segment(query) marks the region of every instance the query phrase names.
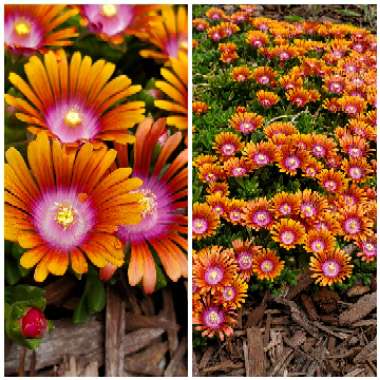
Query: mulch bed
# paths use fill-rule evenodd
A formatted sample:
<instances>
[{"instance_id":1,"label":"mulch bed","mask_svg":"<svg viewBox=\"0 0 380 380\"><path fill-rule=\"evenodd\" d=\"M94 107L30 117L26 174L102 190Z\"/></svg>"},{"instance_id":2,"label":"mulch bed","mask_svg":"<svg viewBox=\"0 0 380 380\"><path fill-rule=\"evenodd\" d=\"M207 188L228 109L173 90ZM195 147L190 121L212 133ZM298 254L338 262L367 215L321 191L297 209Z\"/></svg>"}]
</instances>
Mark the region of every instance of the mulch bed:
<instances>
[{"instance_id":1,"label":"mulch bed","mask_svg":"<svg viewBox=\"0 0 380 380\"><path fill-rule=\"evenodd\" d=\"M184 281L157 292L152 297L146 297L140 290L126 286L122 288L107 287L107 304L105 312L95 317L90 321L80 325L74 325L70 319L61 319L54 321L55 328L49 333L34 354L7 341L5 352L5 376L12 376L134 376L187 376L187 308L184 302L187 296L187 283ZM75 296L75 283L65 278L56 281L48 285L46 294L50 310L56 308L64 315L76 305L78 300ZM175 305L181 305L180 309Z\"/></svg>"},{"instance_id":2,"label":"mulch bed","mask_svg":"<svg viewBox=\"0 0 380 380\"><path fill-rule=\"evenodd\" d=\"M195 350L193 357L193 376L354 376L376 376L376 281L369 287L359 285L349 289L345 297L341 297L335 292L324 288L312 293L310 277L306 274L299 279L297 286L287 289L281 297L272 297L268 293L259 299L250 300L241 311L238 325L233 336L222 343L210 340L207 347Z\"/></svg>"}]
</instances>

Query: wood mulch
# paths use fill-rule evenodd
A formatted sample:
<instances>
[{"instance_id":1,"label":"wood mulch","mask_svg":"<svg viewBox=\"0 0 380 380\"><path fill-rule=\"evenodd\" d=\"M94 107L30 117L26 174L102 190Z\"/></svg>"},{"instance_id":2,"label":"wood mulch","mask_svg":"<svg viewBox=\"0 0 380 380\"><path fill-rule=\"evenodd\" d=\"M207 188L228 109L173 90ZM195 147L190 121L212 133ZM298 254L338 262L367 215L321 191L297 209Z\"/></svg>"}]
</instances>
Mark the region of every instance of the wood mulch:
<instances>
[{"instance_id":1,"label":"wood mulch","mask_svg":"<svg viewBox=\"0 0 380 380\"><path fill-rule=\"evenodd\" d=\"M187 376L187 282L181 282L170 286L147 298L140 290L126 286L120 289L108 286L106 310L89 321L80 325L74 325L69 318L54 321L54 328L46 337L35 353L20 347L7 341L5 349L5 376L120 376L126 377L135 376ZM48 308L56 307L63 315L74 308L78 301L75 295L75 283L64 278L47 285Z\"/></svg>"},{"instance_id":2,"label":"wood mulch","mask_svg":"<svg viewBox=\"0 0 380 380\"><path fill-rule=\"evenodd\" d=\"M312 294L310 287L311 282L307 273L299 279L297 286L290 288L282 297L271 297L268 293L260 299L250 300L240 312L238 325L233 336L224 342L209 341L207 347L201 349L197 348L193 354L193 376L335 376L344 377L349 376L372 377L376 376L376 281L369 287L360 285L350 288L343 300L336 292L323 288Z\"/></svg>"}]
</instances>

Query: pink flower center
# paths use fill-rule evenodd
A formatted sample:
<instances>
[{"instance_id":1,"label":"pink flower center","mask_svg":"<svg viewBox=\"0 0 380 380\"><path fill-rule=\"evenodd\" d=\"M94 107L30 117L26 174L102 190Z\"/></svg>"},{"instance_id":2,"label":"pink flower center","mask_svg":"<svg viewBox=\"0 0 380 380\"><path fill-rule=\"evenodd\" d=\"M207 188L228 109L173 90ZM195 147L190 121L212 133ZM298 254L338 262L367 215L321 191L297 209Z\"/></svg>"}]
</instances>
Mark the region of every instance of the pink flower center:
<instances>
[{"instance_id":1,"label":"pink flower center","mask_svg":"<svg viewBox=\"0 0 380 380\"><path fill-rule=\"evenodd\" d=\"M208 224L206 220L202 218L195 218L193 221L192 228L193 232L197 234L201 234L205 233L208 227Z\"/></svg>"},{"instance_id":2,"label":"pink flower center","mask_svg":"<svg viewBox=\"0 0 380 380\"><path fill-rule=\"evenodd\" d=\"M263 42L260 40L253 40L252 42L252 46L256 48L261 48L263 46Z\"/></svg>"},{"instance_id":3,"label":"pink flower center","mask_svg":"<svg viewBox=\"0 0 380 380\"><path fill-rule=\"evenodd\" d=\"M285 159L285 166L290 170L296 170L300 165L300 161L297 156L293 155L288 157Z\"/></svg>"},{"instance_id":4,"label":"pink flower center","mask_svg":"<svg viewBox=\"0 0 380 380\"><path fill-rule=\"evenodd\" d=\"M280 210L281 214L285 215L289 215L290 214L292 210L291 207L288 203L286 203L282 204L279 208L279 212Z\"/></svg>"},{"instance_id":5,"label":"pink flower center","mask_svg":"<svg viewBox=\"0 0 380 380\"><path fill-rule=\"evenodd\" d=\"M254 155L254 160L256 164L261 165L265 165L269 163L269 159L268 155L267 155L263 153L258 153Z\"/></svg>"},{"instance_id":6,"label":"pink flower center","mask_svg":"<svg viewBox=\"0 0 380 380\"><path fill-rule=\"evenodd\" d=\"M234 299L236 295L236 291L234 287L232 286L225 286L223 290L223 297L224 301L230 301L234 300Z\"/></svg>"},{"instance_id":7,"label":"pink flower center","mask_svg":"<svg viewBox=\"0 0 380 380\"><path fill-rule=\"evenodd\" d=\"M254 129L254 125L252 123L248 122L242 122L239 127L241 132L245 134L248 133Z\"/></svg>"},{"instance_id":8,"label":"pink flower center","mask_svg":"<svg viewBox=\"0 0 380 380\"><path fill-rule=\"evenodd\" d=\"M283 231L280 236L281 241L285 244L288 245L292 244L295 240L295 236L294 232L293 232L289 230L285 230L287 231Z\"/></svg>"},{"instance_id":9,"label":"pink flower center","mask_svg":"<svg viewBox=\"0 0 380 380\"><path fill-rule=\"evenodd\" d=\"M218 266L214 265L207 268L205 272L205 282L209 285L216 285L222 281L224 276L224 272L222 268Z\"/></svg>"},{"instance_id":10,"label":"pink flower center","mask_svg":"<svg viewBox=\"0 0 380 380\"><path fill-rule=\"evenodd\" d=\"M315 252L322 252L325 248L325 244L322 240L318 239L314 241L313 241L311 245L311 249Z\"/></svg>"},{"instance_id":11,"label":"pink flower center","mask_svg":"<svg viewBox=\"0 0 380 380\"><path fill-rule=\"evenodd\" d=\"M335 93L337 94L342 92L343 88L342 84L337 82L333 82L329 84L329 91L333 93Z\"/></svg>"},{"instance_id":12,"label":"pink flower center","mask_svg":"<svg viewBox=\"0 0 380 380\"><path fill-rule=\"evenodd\" d=\"M331 192L336 190L337 186L337 183L335 181L331 180L328 180L324 182L324 186L326 190L331 191Z\"/></svg>"},{"instance_id":13,"label":"pink flower center","mask_svg":"<svg viewBox=\"0 0 380 380\"><path fill-rule=\"evenodd\" d=\"M269 83L270 79L267 75L262 75L264 76L260 76L258 79L258 81L260 84L264 84L265 85Z\"/></svg>"},{"instance_id":14,"label":"pink flower center","mask_svg":"<svg viewBox=\"0 0 380 380\"><path fill-rule=\"evenodd\" d=\"M346 105L344 108L345 112L349 114L356 114L357 112L358 111L356 106L354 105Z\"/></svg>"},{"instance_id":15,"label":"pink flower center","mask_svg":"<svg viewBox=\"0 0 380 380\"><path fill-rule=\"evenodd\" d=\"M240 210L234 210L229 213L230 220L231 219L233 221L239 221L241 218L241 214Z\"/></svg>"},{"instance_id":16,"label":"pink flower center","mask_svg":"<svg viewBox=\"0 0 380 380\"><path fill-rule=\"evenodd\" d=\"M349 169L349 173L350 177L356 180L358 180L362 178L363 174L361 168L357 167L352 167Z\"/></svg>"},{"instance_id":17,"label":"pink flower center","mask_svg":"<svg viewBox=\"0 0 380 380\"><path fill-rule=\"evenodd\" d=\"M234 145L229 143L225 143L227 144L223 144L221 149L224 155L229 156L233 155L235 153L236 149Z\"/></svg>"},{"instance_id":18,"label":"pink flower center","mask_svg":"<svg viewBox=\"0 0 380 380\"><path fill-rule=\"evenodd\" d=\"M365 254L367 257L371 257L376 255L376 246L373 244L368 242L363 244L363 250Z\"/></svg>"},{"instance_id":19,"label":"pink flower center","mask_svg":"<svg viewBox=\"0 0 380 380\"><path fill-rule=\"evenodd\" d=\"M260 268L263 272L268 273L272 271L274 267L273 261L266 259L261 263Z\"/></svg>"},{"instance_id":20,"label":"pink flower center","mask_svg":"<svg viewBox=\"0 0 380 380\"><path fill-rule=\"evenodd\" d=\"M222 324L223 324L224 320L224 316L223 311L222 311L215 307L211 307L203 312L203 322L206 327L215 330L219 329Z\"/></svg>"},{"instance_id":21,"label":"pink flower center","mask_svg":"<svg viewBox=\"0 0 380 380\"><path fill-rule=\"evenodd\" d=\"M232 173L233 176L236 177L242 176L246 174L246 169L241 167L236 167L238 168L233 168Z\"/></svg>"},{"instance_id":22,"label":"pink flower center","mask_svg":"<svg viewBox=\"0 0 380 380\"><path fill-rule=\"evenodd\" d=\"M352 217L350 218L348 218L344 223L344 227L346 232L350 234L356 234L360 231L361 227L361 224L358 218Z\"/></svg>"},{"instance_id":23,"label":"pink flower center","mask_svg":"<svg viewBox=\"0 0 380 380\"><path fill-rule=\"evenodd\" d=\"M348 152L350 156L355 158L360 157L362 156L362 152L361 149L354 147L348 149Z\"/></svg>"},{"instance_id":24,"label":"pink flower center","mask_svg":"<svg viewBox=\"0 0 380 380\"><path fill-rule=\"evenodd\" d=\"M316 210L314 206L310 203L306 202L301 205L301 210L307 218L308 217L312 217L316 214Z\"/></svg>"},{"instance_id":25,"label":"pink flower center","mask_svg":"<svg viewBox=\"0 0 380 380\"><path fill-rule=\"evenodd\" d=\"M340 266L338 262L334 260L326 260L322 265L322 270L324 275L329 278L334 278L339 274L340 270Z\"/></svg>"},{"instance_id":26,"label":"pink flower center","mask_svg":"<svg viewBox=\"0 0 380 380\"><path fill-rule=\"evenodd\" d=\"M271 220L271 218L269 212L265 210L261 210L256 212L255 212L253 216L253 222L257 225L263 227L269 224Z\"/></svg>"},{"instance_id":27,"label":"pink flower center","mask_svg":"<svg viewBox=\"0 0 380 380\"><path fill-rule=\"evenodd\" d=\"M238 255L237 259L239 267L242 270L248 270L252 267L253 257L252 259L252 254L248 252L242 252Z\"/></svg>"},{"instance_id":28,"label":"pink flower center","mask_svg":"<svg viewBox=\"0 0 380 380\"><path fill-rule=\"evenodd\" d=\"M321 145L314 145L312 150L313 154L317 157L324 157L326 153L326 149Z\"/></svg>"}]
</instances>

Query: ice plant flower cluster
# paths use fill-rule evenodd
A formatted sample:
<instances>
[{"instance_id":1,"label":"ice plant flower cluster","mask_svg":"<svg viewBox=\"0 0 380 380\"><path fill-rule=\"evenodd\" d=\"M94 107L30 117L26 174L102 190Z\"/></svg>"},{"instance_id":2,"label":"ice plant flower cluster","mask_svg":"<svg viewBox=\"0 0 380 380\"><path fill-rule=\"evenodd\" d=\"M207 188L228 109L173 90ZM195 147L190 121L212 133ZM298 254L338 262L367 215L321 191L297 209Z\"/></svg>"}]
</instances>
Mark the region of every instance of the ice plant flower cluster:
<instances>
[{"instance_id":1,"label":"ice plant flower cluster","mask_svg":"<svg viewBox=\"0 0 380 380\"><path fill-rule=\"evenodd\" d=\"M204 336L216 335L222 338L231 334L238 305L220 301L225 287L233 282L228 276L230 268L247 284L270 284L274 281L283 281L285 271L308 271L315 283L321 286L338 285L359 274L364 261L370 271L375 272L376 248L376 37L368 30L350 25L313 22L287 22L254 16L243 7L224 9L212 7L200 18L198 13L193 25L196 44L193 60L194 96L193 110L194 132L194 178L193 233L195 253L193 261L194 292L193 303L195 329L201 331ZM228 34L225 26L230 23L235 25Z\"/></svg>"},{"instance_id":2,"label":"ice plant flower cluster","mask_svg":"<svg viewBox=\"0 0 380 380\"><path fill-rule=\"evenodd\" d=\"M98 4L94 5L6 5L5 10L5 47L8 61L5 100L7 105L6 126L7 136L25 136L25 141L9 140L5 158L5 238L22 251L18 264L27 269L34 269L34 281L43 282L50 275L63 276L70 270L79 277L98 268L101 281L109 280L117 269L125 265L125 274L132 286L141 285L146 294L152 293L168 279L174 281L187 276L187 151L183 134L176 129L187 129L187 12L185 6L157 5ZM125 65L125 61L148 62L145 58L151 58L152 72L161 72L163 80L153 83L153 75ZM147 104L148 92L155 84L157 96ZM29 57L17 57L20 52ZM135 84L135 76L140 84Z\"/></svg>"}]
</instances>

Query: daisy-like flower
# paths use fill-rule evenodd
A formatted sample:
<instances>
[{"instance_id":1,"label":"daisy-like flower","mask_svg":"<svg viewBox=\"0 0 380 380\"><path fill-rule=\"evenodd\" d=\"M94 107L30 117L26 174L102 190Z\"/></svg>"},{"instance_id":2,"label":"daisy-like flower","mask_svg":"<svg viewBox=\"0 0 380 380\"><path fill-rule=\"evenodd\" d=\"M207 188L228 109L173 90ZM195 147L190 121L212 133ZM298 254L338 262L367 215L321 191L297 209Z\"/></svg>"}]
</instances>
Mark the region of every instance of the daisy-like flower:
<instances>
[{"instance_id":1,"label":"daisy-like flower","mask_svg":"<svg viewBox=\"0 0 380 380\"><path fill-rule=\"evenodd\" d=\"M160 136L166 127L164 119L160 119L155 122L150 118L146 118L138 127L136 131L136 143L134 147L133 162L134 174L144 181L139 191L143 196L140 202L145 208L140 222L132 226L121 224L116 235L129 246L131 254L128 269L129 283L134 286L141 282L146 293L152 293L156 285L156 266L150 246L153 248L169 278L173 281L177 281L181 276L187 276L187 241L184 237L187 233L187 218L184 210L187 206L187 150L179 151L172 163L168 165L168 159L178 147L182 139L180 131L171 135L162 146L157 158L152 158ZM118 151L118 163L120 167L128 166L128 147L120 145L116 147Z\"/></svg>"},{"instance_id":2,"label":"daisy-like flower","mask_svg":"<svg viewBox=\"0 0 380 380\"><path fill-rule=\"evenodd\" d=\"M274 195L272 199L272 211L276 217L285 217L296 216L299 211L301 201L300 197L296 194L292 193L281 192Z\"/></svg>"},{"instance_id":3,"label":"daisy-like flower","mask_svg":"<svg viewBox=\"0 0 380 380\"><path fill-rule=\"evenodd\" d=\"M164 67L161 68L160 72L166 81L156 81L155 83L156 87L166 94L172 100L166 100L158 99L154 101L156 107L174 114L167 117L167 124L182 130L186 130L188 125L187 117L188 103L188 60L186 52L179 52L178 58L170 58L171 69Z\"/></svg>"},{"instance_id":4,"label":"daisy-like flower","mask_svg":"<svg viewBox=\"0 0 380 380\"><path fill-rule=\"evenodd\" d=\"M209 183L220 181L221 181L225 179L225 173L222 167L218 165L214 164L208 164L206 163L199 168L198 176L201 181Z\"/></svg>"},{"instance_id":5,"label":"daisy-like flower","mask_svg":"<svg viewBox=\"0 0 380 380\"><path fill-rule=\"evenodd\" d=\"M204 113L207 113L209 108L207 104L203 102L199 101L196 101L192 103L192 111L195 115L199 116Z\"/></svg>"},{"instance_id":6,"label":"daisy-like flower","mask_svg":"<svg viewBox=\"0 0 380 380\"><path fill-rule=\"evenodd\" d=\"M334 236L328 230L324 229L320 230L316 229L313 229L308 231L305 242L305 248L308 252L315 253L319 254L319 253L332 251L335 247L336 242Z\"/></svg>"},{"instance_id":7,"label":"daisy-like flower","mask_svg":"<svg viewBox=\"0 0 380 380\"><path fill-rule=\"evenodd\" d=\"M25 96L26 100L9 94L4 95L6 102L17 109L16 117L29 125L28 130L35 135L42 130L47 131L50 136L58 137L61 142L75 146L85 141L96 143L103 141L116 141L120 143L133 143L136 139L129 133L129 129L144 118L144 102L140 101L125 102L126 98L142 90L140 85L132 85L131 80L124 74L109 81L116 65L100 60L93 63L89 56L82 57L80 52L74 53L69 63L66 54L62 49L55 54L51 51L43 56L43 60L33 55L25 66L25 71L28 81L24 81L18 74L11 73L8 80Z\"/></svg>"},{"instance_id":8,"label":"daisy-like flower","mask_svg":"<svg viewBox=\"0 0 380 380\"><path fill-rule=\"evenodd\" d=\"M339 211L338 218L339 222L344 235L344 239L348 241L355 239L363 239L367 236L371 236L371 229L374 223L371 219L366 216L365 209L360 205L358 206L350 207Z\"/></svg>"},{"instance_id":9,"label":"daisy-like flower","mask_svg":"<svg viewBox=\"0 0 380 380\"><path fill-rule=\"evenodd\" d=\"M209 205L205 204L196 203L193 205L192 226L193 238L198 240L214 235L216 231L220 224L220 220L217 213L213 211Z\"/></svg>"},{"instance_id":10,"label":"daisy-like flower","mask_svg":"<svg viewBox=\"0 0 380 380\"><path fill-rule=\"evenodd\" d=\"M328 169L324 169L316 176L319 182L325 190L331 193L338 194L342 192L347 186L347 181L343 173L339 171L332 169L326 170Z\"/></svg>"},{"instance_id":11,"label":"daisy-like flower","mask_svg":"<svg viewBox=\"0 0 380 380\"><path fill-rule=\"evenodd\" d=\"M234 67L231 72L231 76L233 80L233 81L241 83L244 82L249 81L247 80L251 79L251 74L252 74L250 70L247 66L240 66L238 67Z\"/></svg>"},{"instance_id":12,"label":"daisy-like flower","mask_svg":"<svg viewBox=\"0 0 380 380\"><path fill-rule=\"evenodd\" d=\"M271 230L271 234L274 241L279 242L280 246L288 250L295 247L297 245L304 243L305 235L305 229L303 225L299 222L295 220L291 219L281 219L272 226Z\"/></svg>"},{"instance_id":13,"label":"daisy-like flower","mask_svg":"<svg viewBox=\"0 0 380 380\"><path fill-rule=\"evenodd\" d=\"M206 197L206 201L207 203L218 216L224 216L227 210L228 199L224 196L219 194L211 194L207 196Z\"/></svg>"},{"instance_id":14,"label":"daisy-like flower","mask_svg":"<svg viewBox=\"0 0 380 380\"><path fill-rule=\"evenodd\" d=\"M218 25L216 26L212 26L208 28L207 29L207 34L210 39L214 42L218 42L224 38L225 38L225 30Z\"/></svg>"},{"instance_id":15,"label":"daisy-like flower","mask_svg":"<svg viewBox=\"0 0 380 380\"><path fill-rule=\"evenodd\" d=\"M248 31L248 32L246 36L246 40L247 44L248 44L254 48L258 49L263 47L268 44L269 40L269 39L268 35L264 32L260 31Z\"/></svg>"},{"instance_id":16,"label":"daisy-like flower","mask_svg":"<svg viewBox=\"0 0 380 380\"><path fill-rule=\"evenodd\" d=\"M283 75L279 80L279 85L284 89L287 91L292 90L303 87L304 82L302 78L298 76L294 75Z\"/></svg>"},{"instance_id":17,"label":"daisy-like flower","mask_svg":"<svg viewBox=\"0 0 380 380\"><path fill-rule=\"evenodd\" d=\"M19 243L26 250L19 261L24 268L35 268L34 281L43 282L49 274L62 275L66 272L70 264L74 272L80 275L88 271L87 257L95 266L101 268L110 263L120 268L124 261L123 244L114 235L119 225L124 224L132 225L140 222L144 208L139 202L143 196L137 191L143 182L137 178L129 178L133 169L128 168L118 169L112 172L108 172L116 157L116 151L103 149L95 151L91 144L85 144L77 151L67 152L55 138L51 143L45 133L41 133L28 146L29 168L16 148L11 148L6 152L5 181L5 239Z\"/></svg>"},{"instance_id":18,"label":"daisy-like flower","mask_svg":"<svg viewBox=\"0 0 380 380\"><path fill-rule=\"evenodd\" d=\"M62 28L62 25L69 19L79 12L74 9L69 9L63 5L34 5L29 4L21 5L20 4L14 5L7 4L4 8L4 39L5 47L14 53L29 55L38 52L44 52L53 47L59 47L71 45L73 43L71 38L79 36L74 27Z\"/></svg>"},{"instance_id":19,"label":"daisy-like flower","mask_svg":"<svg viewBox=\"0 0 380 380\"><path fill-rule=\"evenodd\" d=\"M354 136L350 134L346 133L340 138L339 139L339 143L341 147L342 151L349 155L350 157L355 158L365 157L367 154L369 150L368 144L365 138L364 138L360 136Z\"/></svg>"},{"instance_id":20,"label":"daisy-like flower","mask_svg":"<svg viewBox=\"0 0 380 380\"><path fill-rule=\"evenodd\" d=\"M335 74L335 75L326 76L324 77L324 81L325 89L329 92L333 94L342 94L345 89L345 81L344 77Z\"/></svg>"},{"instance_id":21,"label":"daisy-like flower","mask_svg":"<svg viewBox=\"0 0 380 380\"><path fill-rule=\"evenodd\" d=\"M275 251L268 249L263 249L257 253L253 257L253 272L259 280L265 280L272 281L278 277L281 273L284 267L284 263L278 256Z\"/></svg>"},{"instance_id":22,"label":"daisy-like flower","mask_svg":"<svg viewBox=\"0 0 380 380\"><path fill-rule=\"evenodd\" d=\"M187 23L187 12L186 7L180 6L176 8L172 5L160 5L161 17L149 22L144 29L143 35L139 37L158 48L158 50L144 49L140 51L140 55L145 58L161 59L166 61L170 59L180 59L181 53L187 57L188 32Z\"/></svg>"},{"instance_id":23,"label":"daisy-like flower","mask_svg":"<svg viewBox=\"0 0 380 380\"><path fill-rule=\"evenodd\" d=\"M227 17L222 9L215 7L210 7L205 14L209 19L215 21L219 21L225 19L227 19Z\"/></svg>"},{"instance_id":24,"label":"daisy-like flower","mask_svg":"<svg viewBox=\"0 0 380 380\"><path fill-rule=\"evenodd\" d=\"M78 5L81 16L81 24L86 27L90 32L94 33L104 40L117 44L123 43L125 35L140 35L149 23L159 17L151 13L159 6L150 5L146 6L140 5L112 4L94 4Z\"/></svg>"},{"instance_id":25,"label":"daisy-like flower","mask_svg":"<svg viewBox=\"0 0 380 380\"><path fill-rule=\"evenodd\" d=\"M216 291L223 290L224 286L231 284L236 274L237 266L232 249L225 249L219 246L209 246L197 252L193 253L193 282L196 287L198 287L201 294L205 294L209 292L214 295Z\"/></svg>"},{"instance_id":26,"label":"daisy-like flower","mask_svg":"<svg viewBox=\"0 0 380 380\"><path fill-rule=\"evenodd\" d=\"M305 219L310 220L314 220L318 218L327 210L328 206L327 200L320 194L310 189L306 189L302 192L297 193L301 200L300 207L300 216Z\"/></svg>"},{"instance_id":27,"label":"daisy-like flower","mask_svg":"<svg viewBox=\"0 0 380 380\"><path fill-rule=\"evenodd\" d=\"M271 68L267 66L259 66L261 67L257 67L252 73L253 78L258 84L267 86L271 86L275 85L276 81L276 77L277 73Z\"/></svg>"},{"instance_id":28,"label":"daisy-like flower","mask_svg":"<svg viewBox=\"0 0 380 380\"><path fill-rule=\"evenodd\" d=\"M226 197L229 195L229 188L228 183L224 182L216 183L218 182L213 182L211 183L210 183L206 190L209 194L217 194L222 195Z\"/></svg>"},{"instance_id":29,"label":"daisy-like flower","mask_svg":"<svg viewBox=\"0 0 380 380\"><path fill-rule=\"evenodd\" d=\"M253 229L258 230L262 228L270 228L274 221L273 216L271 212L271 203L265 198L259 198L248 202L245 211L244 219L247 226Z\"/></svg>"},{"instance_id":30,"label":"daisy-like flower","mask_svg":"<svg viewBox=\"0 0 380 380\"><path fill-rule=\"evenodd\" d=\"M217 156L213 155L209 155L201 154L199 155L193 159L193 166L197 168L201 168L203 165L208 164L213 164L218 160Z\"/></svg>"},{"instance_id":31,"label":"daisy-like flower","mask_svg":"<svg viewBox=\"0 0 380 380\"><path fill-rule=\"evenodd\" d=\"M318 159L323 158L327 159L336 153L337 147L335 141L331 138L324 136L326 135L314 134L307 135L306 143L311 154Z\"/></svg>"},{"instance_id":32,"label":"daisy-like flower","mask_svg":"<svg viewBox=\"0 0 380 380\"><path fill-rule=\"evenodd\" d=\"M329 112L336 113L340 111L341 110L341 106L339 102L339 98L328 98L330 99L325 99L323 102L323 108L327 109Z\"/></svg>"},{"instance_id":33,"label":"daisy-like flower","mask_svg":"<svg viewBox=\"0 0 380 380\"><path fill-rule=\"evenodd\" d=\"M240 29L237 25L231 22L223 22L219 24L219 28L222 30L222 34L227 37L229 37L233 34L239 31Z\"/></svg>"},{"instance_id":34,"label":"daisy-like flower","mask_svg":"<svg viewBox=\"0 0 380 380\"><path fill-rule=\"evenodd\" d=\"M245 135L249 134L262 127L264 121L264 117L255 113L243 112L245 113L235 113L229 120L229 124L231 127Z\"/></svg>"},{"instance_id":35,"label":"daisy-like flower","mask_svg":"<svg viewBox=\"0 0 380 380\"><path fill-rule=\"evenodd\" d=\"M228 309L232 309L234 310L240 308L245 301L245 299L247 296L247 291L248 285L240 276L235 276L235 277L230 284L224 286L219 292L218 297L220 304L221 304Z\"/></svg>"},{"instance_id":36,"label":"daisy-like flower","mask_svg":"<svg viewBox=\"0 0 380 380\"><path fill-rule=\"evenodd\" d=\"M239 58L239 56L236 51L228 50L226 50L221 53L220 60L225 63L229 64L235 61Z\"/></svg>"},{"instance_id":37,"label":"daisy-like flower","mask_svg":"<svg viewBox=\"0 0 380 380\"><path fill-rule=\"evenodd\" d=\"M253 273L253 261L254 255L258 254L259 247L254 245L250 242L248 240L244 242L240 239L232 241L232 245L235 253L235 259L237 263L238 267L239 276L244 280L248 282Z\"/></svg>"},{"instance_id":38,"label":"daisy-like flower","mask_svg":"<svg viewBox=\"0 0 380 380\"><path fill-rule=\"evenodd\" d=\"M192 22L193 27L199 32L202 32L206 30L209 26L209 24L207 20L200 18L194 18Z\"/></svg>"},{"instance_id":39,"label":"daisy-like flower","mask_svg":"<svg viewBox=\"0 0 380 380\"><path fill-rule=\"evenodd\" d=\"M208 301L206 304L201 303L194 308L193 313L193 323L195 326L195 330L201 332L202 336L210 338L217 336L222 341L233 334L233 326L237 323L236 319L236 315L232 309L226 309L221 305L217 305Z\"/></svg>"},{"instance_id":40,"label":"daisy-like flower","mask_svg":"<svg viewBox=\"0 0 380 380\"><path fill-rule=\"evenodd\" d=\"M251 142L246 145L242 153L247 156L253 166L253 168L257 168L265 166L270 164L274 162L276 155L276 146L272 142L268 141L269 142L263 142L255 143Z\"/></svg>"},{"instance_id":41,"label":"daisy-like flower","mask_svg":"<svg viewBox=\"0 0 380 380\"><path fill-rule=\"evenodd\" d=\"M358 136L365 138L367 140L372 141L376 141L376 129L374 126L370 125L365 121L360 119L350 119L348 122L347 126L352 134Z\"/></svg>"},{"instance_id":42,"label":"daisy-like flower","mask_svg":"<svg viewBox=\"0 0 380 380\"><path fill-rule=\"evenodd\" d=\"M242 148L241 137L231 132L221 132L215 136L214 148L221 157L223 159L227 159L234 156Z\"/></svg>"},{"instance_id":43,"label":"daisy-like flower","mask_svg":"<svg viewBox=\"0 0 380 380\"><path fill-rule=\"evenodd\" d=\"M243 219L244 212L244 208L246 204L245 200L233 199L227 202L227 208L226 217L229 222L233 224L240 224Z\"/></svg>"},{"instance_id":44,"label":"daisy-like flower","mask_svg":"<svg viewBox=\"0 0 380 380\"><path fill-rule=\"evenodd\" d=\"M341 235L342 231L339 223L336 217L336 214L328 211L325 211L315 220L312 221L312 227L320 231L325 230L329 232L330 234L335 235Z\"/></svg>"},{"instance_id":45,"label":"daisy-like flower","mask_svg":"<svg viewBox=\"0 0 380 380\"><path fill-rule=\"evenodd\" d=\"M269 108L277 104L280 100L279 96L275 93L270 91L259 90L256 94L257 99L260 105L265 108Z\"/></svg>"},{"instance_id":46,"label":"daisy-like flower","mask_svg":"<svg viewBox=\"0 0 380 380\"><path fill-rule=\"evenodd\" d=\"M340 97L338 102L341 110L345 113L351 116L357 115L358 114L364 112L367 106L366 101L362 98L359 96L346 96L346 95L341 98Z\"/></svg>"},{"instance_id":47,"label":"daisy-like flower","mask_svg":"<svg viewBox=\"0 0 380 380\"><path fill-rule=\"evenodd\" d=\"M366 195L365 190L357 186L356 184L352 183L351 185L340 194L338 196L335 201L336 204L339 209L344 208L355 206L360 204L363 203L367 202L367 198Z\"/></svg>"},{"instance_id":48,"label":"daisy-like flower","mask_svg":"<svg viewBox=\"0 0 380 380\"><path fill-rule=\"evenodd\" d=\"M246 159L245 157L234 157L230 158L224 162L224 170L227 176L236 177L241 177L246 176L249 172L251 168L251 167L249 163Z\"/></svg>"},{"instance_id":49,"label":"daisy-like flower","mask_svg":"<svg viewBox=\"0 0 380 380\"><path fill-rule=\"evenodd\" d=\"M351 180L357 183L364 182L368 178L368 174L372 171L370 166L367 161L365 157L356 158L344 159L342 163L342 169Z\"/></svg>"},{"instance_id":50,"label":"daisy-like flower","mask_svg":"<svg viewBox=\"0 0 380 380\"><path fill-rule=\"evenodd\" d=\"M377 256L377 239L376 234L371 234L373 235L367 236L363 239L360 239L357 243L358 247L360 248L360 252L357 253L357 256L361 258L361 260L367 262L371 262L375 260Z\"/></svg>"},{"instance_id":51,"label":"daisy-like flower","mask_svg":"<svg viewBox=\"0 0 380 380\"><path fill-rule=\"evenodd\" d=\"M297 107L300 108L304 107L307 104L311 102L315 102L319 100L320 99L320 95L318 91L316 90L309 90L302 88L298 88L287 91L286 96L289 102L290 102Z\"/></svg>"},{"instance_id":52,"label":"daisy-like flower","mask_svg":"<svg viewBox=\"0 0 380 380\"><path fill-rule=\"evenodd\" d=\"M302 168L303 174L303 176L314 178L320 173L323 168L323 166L319 161L312 157L310 158L309 158Z\"/></svg>"},{"instance_id":53,"label":"daisy-like flower","mask_svg":"<svg viewBox=\"0 0 380 380\"><path fill-rule=\"evenodd\" d=\"M298 133L298 131L294 124L290 122L273 122L263 129L266 136L270 139L271 139L275 136L289 136Z\"/></svg>"},{"instance_id":54,"label":"daisy-like flower","mask_svg":"<svg viewBox=\"0 0 380 380\"><path fill-rule=\"evenodd\" d=\"M315 283L321 286L330 286L336 283L342 283L343 281L351 276L353 265L350 264L351 260L350 256L342 250L337 249L335 250L313 255L310 260L310 264L309 265L311 273L311 277L315 280Z\"/></svg>"},{"instance_id":55,"label":"daisy-like flower","mask_svg":"<svg viewBox=\"0 0 380 380\"><path fill-rule=\"evenodd\" d=\"M276 161L280 171L288 174L293 176L297 174L297 170L303 168L307 162L309 158L309 154L304 150L294 148L294 145L281 145L276 153Z\"/></svg>"}]
</instances>

